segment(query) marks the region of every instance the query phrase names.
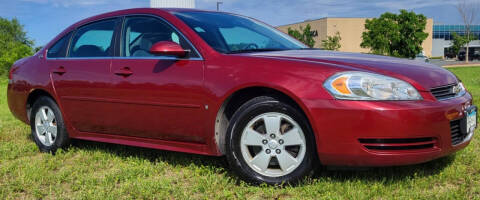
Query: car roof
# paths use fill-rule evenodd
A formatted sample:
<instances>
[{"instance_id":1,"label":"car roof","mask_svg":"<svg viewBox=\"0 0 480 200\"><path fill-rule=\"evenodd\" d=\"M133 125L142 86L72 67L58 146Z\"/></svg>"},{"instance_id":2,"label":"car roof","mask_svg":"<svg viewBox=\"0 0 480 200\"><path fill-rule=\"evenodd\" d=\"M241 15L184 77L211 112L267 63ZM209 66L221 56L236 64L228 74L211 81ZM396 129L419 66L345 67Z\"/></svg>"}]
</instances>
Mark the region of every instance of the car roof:
<instances>
[{"instance_id":1,"label":"car roof","mask_svg":"<svg viewBox=\"0 0 480 200\"><path fill-rule=\"evenodd\" d=\"M150 12L166 12L170 13L177 12L193 12L191 11L198 12L212 12L224 13L219 11L206 10L189 8L132 8L130 9L126 9L118 10L101 14L96 16L119 14L132 14Z\"/></svg>"},{"instance_id":2,"label":"car roof","mask_svg":"<svg viewBox=\"0 0 480 200\"><path fill-rule=\"evenodd\" d=\"M90 22L105 18L123 15L136 14L144 14L148 13L153 14L157 13L159 14L163 13L163 14L167 13L171 15L175 12L202 12L223 13L227 13L225 12L214 11L208 10L195 9L185 8L130 8L132 9L128 9L118 10L101 14L86 18L71 25L68 29L75 27L81 26L83 24L90 23Z\"/></svg>"},{"instance_id":3,"label":"car roof","mask_svg":"<svg viewBox=\"0 0 480 200\"><path fill-rule=\"evenodd\" d=\"M47 44L46 47L51 45L62 36L78 27L98 20L119 16L124 15L141 14L145 14L172 15L176 12L201 12L222 13L226 13L228 12L223 12L207 10L196 9L186 8L132 8L130 9L125 9L108 12L89 17L81 20L71 25L65 29Z\"/></svg>"}]
</instances>

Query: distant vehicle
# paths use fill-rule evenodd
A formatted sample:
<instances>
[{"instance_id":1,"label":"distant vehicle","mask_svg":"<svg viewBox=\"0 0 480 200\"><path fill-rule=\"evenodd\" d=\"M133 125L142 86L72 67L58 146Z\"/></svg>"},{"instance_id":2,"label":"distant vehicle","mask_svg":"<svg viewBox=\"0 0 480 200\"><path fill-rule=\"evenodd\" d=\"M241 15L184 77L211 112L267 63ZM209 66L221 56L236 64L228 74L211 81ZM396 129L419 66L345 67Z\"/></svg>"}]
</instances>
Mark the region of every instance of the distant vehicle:
<instances>
[{"instance_id":1,"label":"distant vehicle","mask_svg":"<svg viewBox=\"0 0 480 200\"><path fill-rule=\"evenodd\" d=\"M248 182L275 184L298 182L311 173L317 164L339 166L391 166L421 163L446 156L466 147L470 142L476 127L476 109L471 96L457 77L447 70L430 64L383 56L329 51L312 49L272 27L251 18L229 13L182 9L163 9L141 8L112 12L85 19L69 27L33 56L16 61L10 72L7 94L9 107L14 116L31 126L32 137L41 151L52 152L67 146L71 138L215 156L225 156L232 170Z\"/></svg>"},{"instance_id":2,"label":"distant vehicle","mask_svg":"<svg viewBox=\"0 0 480 200\"><path fill-rule=\"evenodd\" d=\"M445 56L444 54L445 59L453 59L457 58L457 54L450 50L449 51L445 51Z\"/></svg>"},{"instance_id":3,"label":"distant vehicle","mask_svg":"<svg viewBox=\"0 0 480 200\"><path fill-rule=\"evenodd\" d=\"M471 61L476 60L480 60L480 52L478 51L469 51L469 56L468 60ZM461 61L465 61L466 53L465 51L461 52L460 52L458 56L458 60Z\"/></svg>"},{"instance_id":4,"label":"distant vehicle","mask_svg":"<svg viewBox=\"0 0 480 200\"><path fill-rule=\"evenodd\" d=\"M426 56L422 54L418 54L414 59L414 60L419 61L425 62L429 62L429 58Z\"/></svg>"}]
</instances>

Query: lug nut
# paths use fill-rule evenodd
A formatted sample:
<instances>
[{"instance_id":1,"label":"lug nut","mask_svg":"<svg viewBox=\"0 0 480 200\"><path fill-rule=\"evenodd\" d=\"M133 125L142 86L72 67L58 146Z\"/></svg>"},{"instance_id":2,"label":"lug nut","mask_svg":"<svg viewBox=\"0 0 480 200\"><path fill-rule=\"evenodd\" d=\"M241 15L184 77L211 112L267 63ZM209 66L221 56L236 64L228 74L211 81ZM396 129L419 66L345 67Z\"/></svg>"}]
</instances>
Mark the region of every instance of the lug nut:
<instances>
[{"instance_id":1,"label":"lug nut","mask_svg":"<svg viewBox=\"0 0 480 200\"><path fill-rule=\"evenodd\" d=\"M266 151L267 154L270 154L271 152L270 148L269 150L268 148Z\"/></svg>"},{"instance_id":2,"label":"lug nut","mask_svg":"<svg viewBox=\"0 0 480 200\"><path fill-rule=\"evenodd\" d=\"M271 134L270 136L271 138L275 138L275 134Z\"/></svg>"},{"instance_id":3,"label":"lug nut","mask_svg":"<svg viewBox=\"0 0 480 200\"><path fill-rule=\"evenodd\" d=\"M276 153L279 154L281 153L281 150L280 149L276 149Z\"/></svg>"},{"instance_id":4,"label":"lug nut","mask_svg":"<svg viewBox=\"0 0 480 200\"><path fill-rule=\"evenodd\" d=\"M267 144L269 142L265 139L263 140L262 141L263 144Z\"/></svg>"},{"instance_id":5,"label":"lug nut","mask_svg":"<svg viewBox=\"0 0 480 200\"><path fill-rule=\"evenodd\" d=\"M284 142L281 138L279 141L279 144L283 144Z\"/></svg>"}]
</instances>

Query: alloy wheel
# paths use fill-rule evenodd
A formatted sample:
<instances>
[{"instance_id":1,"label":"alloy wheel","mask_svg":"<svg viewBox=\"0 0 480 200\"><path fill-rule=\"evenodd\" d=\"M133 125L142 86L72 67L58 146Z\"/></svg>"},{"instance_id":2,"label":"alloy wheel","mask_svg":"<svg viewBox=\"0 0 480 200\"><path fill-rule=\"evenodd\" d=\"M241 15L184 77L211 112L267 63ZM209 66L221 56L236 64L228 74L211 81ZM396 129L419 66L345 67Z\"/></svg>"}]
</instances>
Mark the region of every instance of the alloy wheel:
<instances>
[{"instance_id":1,"label":"alloy wheel","mask_svg":"<svg viewBox=\"0 0 480 200\"><path fill-rule=\"evenodd\" d=\"M46 146L51 146L54 144L57 137L57 123L55 115L53 111L50 107L46 106L42 106L37 112L35 115L35 132L37 137L42 144Z\"/></svg>"},{"instance_id":2,"label":"alloy wheel","mask_svg":"<svg viewBox=\"0 0 480 200\"><path fill-rule=\"evenodd\" d=\"M262 175L270 177L277 177L284 176L294 171L302 162L304 158L306 150L306 143L304 134L300 126L290 117L282 113L274 112L262 114L249 121L242 133L241 140L241 152L245 161L251 169Z\"/></svg>"}]
</instances>

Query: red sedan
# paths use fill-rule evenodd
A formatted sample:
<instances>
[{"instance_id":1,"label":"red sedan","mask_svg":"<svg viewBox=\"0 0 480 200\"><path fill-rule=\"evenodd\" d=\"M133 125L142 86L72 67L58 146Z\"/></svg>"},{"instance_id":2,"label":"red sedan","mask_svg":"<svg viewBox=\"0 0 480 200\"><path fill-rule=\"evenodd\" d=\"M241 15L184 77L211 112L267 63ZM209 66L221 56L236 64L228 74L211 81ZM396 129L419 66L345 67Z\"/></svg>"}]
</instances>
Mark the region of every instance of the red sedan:
<instances>
[{"instance_id":1,"label":"red sedan","mask_svg":"<svg viewBox=\"0 0 480 200\"><path fill-rule=\"evenodd\" d=\"M311 172L317 164L341 166L382 166L403 165L426 162L452 153L468 145L476 127L476 107L472 105L472 98L455 75L444 69L429 64L403 59L362 54L335 52L311 49L268 25L250 18L228 13L181 9L130 9L103 14L83 20L66 29L35 55L15 62L10 72L8 90L8 101L11 112L20 120L31 125L32 136L42 152L51 152L67 146L70 139L88 140L216 156L225 155L232 169L249 182L274 184L297 181Z\"/></svg>"}]
</instances>

